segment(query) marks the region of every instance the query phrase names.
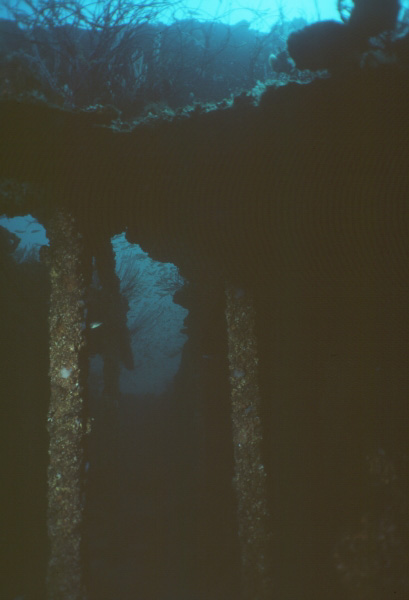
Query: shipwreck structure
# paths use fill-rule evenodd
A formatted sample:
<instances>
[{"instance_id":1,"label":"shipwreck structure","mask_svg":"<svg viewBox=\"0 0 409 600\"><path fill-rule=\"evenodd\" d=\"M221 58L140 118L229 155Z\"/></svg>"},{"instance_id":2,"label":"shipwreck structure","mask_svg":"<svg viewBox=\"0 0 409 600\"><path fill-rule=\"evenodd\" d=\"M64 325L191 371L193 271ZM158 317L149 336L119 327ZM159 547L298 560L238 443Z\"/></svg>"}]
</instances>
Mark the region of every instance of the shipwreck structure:
<instances>
[{"instance_id":1,"label":"shipwreck structure","mask_svg":"<svg viewBox=\"0 0 409 600\"><path fill-rule=\"evenodd\" d=\"M125 128L111 126L104 114L69 111L39 103L2 101L0 105L0 215L35 215L50 235L50 250L43 258L50 272L49 321L50 402L49 409L48 526L49 544L47 590L48 600L79 600L85 597L81 548L83 446L87 425L83 404L86 345L83 338L84 294L92 256L104 262L102 249L115 234L126 232L128 241L140 244L154 259L174 263L190 284L177 301L192 310L192 319L212 332L225 352L223 361L205 370L191 360L188 369L195 372L203 391L202 427L205 432L205 489L216 487L211 514L217 515L217 490L231 488L236 536L235 544L219 548L207 530L205 512L198 533L201 590L212 598L209 581L216 581L223 552L237 554L243 580L237 587L244 600L336 597L339 573L356 599L369 580L354 567L358 551L347 544L349 530L376 544L375 526L359 519L372 511L364 502L380 490L396 533L389 552L400 551L398 564L407 551L396 502L407 494L407 481L398 468L407 452L409 295L407 286L409 167L409 91L407 73L392 65L384 68L358 70L340 77L267 89L257 105L241 96L233 106ZM375 490L364 476L367 460L382 481ZM231 420L222 432L216 428L230 401ZM408 582L398 572L394 585L404 595ZM394 465L395 479L383 477L387 462ZM215 471L227 477L217 489ZM107 376L112 385L110 396L115 398L116 380ZM198 341L198 355L208 349ZM401 490L385 500L391 488Z\"/></svg>"}]
</instances>

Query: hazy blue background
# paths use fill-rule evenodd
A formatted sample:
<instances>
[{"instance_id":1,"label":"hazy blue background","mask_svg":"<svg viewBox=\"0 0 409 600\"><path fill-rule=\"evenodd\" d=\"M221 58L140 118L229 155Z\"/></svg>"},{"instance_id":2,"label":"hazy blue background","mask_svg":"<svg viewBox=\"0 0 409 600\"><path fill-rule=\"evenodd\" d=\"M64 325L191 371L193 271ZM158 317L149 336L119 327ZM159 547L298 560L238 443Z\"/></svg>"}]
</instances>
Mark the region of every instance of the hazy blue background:
<instances>
[{"instance_id":1,"label":"hazy blue background","mask_svg":"<svg viewBox=\"0 0 409 600\"><path fill-rule=\"evenodd\" d=\"M339 14L337 10L337 0L185 0L180 3L180 7L176 11L173 5L169 12L161 13L160 20L167 24L177 19L190 18L196 18L200 20L218 20L232 25L246 19L251 24L252 28L262 31L269 31L274 24L280 19L281 14L287 19L292 19L296 17L302 17L310 22L327 19L339 20ZM3 6L3 2L0 0L0 17L6 17L7 13ZM409 8L409 0L401 0L401 7ZM21 7L27 4L22 0Z\"/></svg>"},{"instance_id":2,"label":"hazy blue background","mask_svg":"<svg viewBox=\"0 0 409 600\"><path fill-rule=\"evenodd\" d=\"M336 0L213 0L187 0L181 4L186 8L175 11L172 7L167 19L162 13L161 20L165 22L188 17L198 18L202 20L209 20L216 19L232 25L243 20L249 21L255 29L266 31L280 18L280 10L286 18L303 17L309 21L314 21L320 19L338 19L339 15L336 9ZM2 2L0 2L0 16L6 17L7 15ZM25 2L21 2L21 7L25 6Z\"/></svg>"},{"instance_id":3,"label":"hazy blue background","mask_svg":"<svg viewBox=\"0 0 409 600\"><path fill-rule=\"evenodd\" d=\"M230 24L234 24L243 20L249 21L255 29L268 30L280 17L280 11L287 18L302 17L309 21L314 21L320 19L339 19L339 15L336 9L336 0L229 0L186 0L187 10L197 10L202 18L209 20L216 18Z\"/></svg>"}]
</instances>

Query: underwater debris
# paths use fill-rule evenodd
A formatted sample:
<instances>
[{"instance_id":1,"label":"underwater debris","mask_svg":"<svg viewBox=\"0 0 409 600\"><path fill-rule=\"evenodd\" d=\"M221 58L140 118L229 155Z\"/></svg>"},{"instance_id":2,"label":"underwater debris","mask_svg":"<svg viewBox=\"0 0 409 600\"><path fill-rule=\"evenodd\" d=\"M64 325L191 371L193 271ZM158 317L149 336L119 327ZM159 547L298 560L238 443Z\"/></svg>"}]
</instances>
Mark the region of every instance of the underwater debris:
<instances>
[{"instance_id":1,"label":"underwater debris","mask_svg":"<svg viewBox=\"0 0 409 600\"><path fill-rule=\"evenodd\" d=\"M400 4L399 0L354 0L354 6L347 24L355 34L364 40L377 36L383 32L393 30L396 26L398 16L400 8Z\"/></svg>"},{"instance_id":2,"label":"underwater debris","mask_svg":"<svg viewBox=\"0 0 409 600\"><path fill-rule=\"evenodd\" d=\"M287 40L287 45L288 53L298 69L303 70L318 71L327 69L330 71L337 71L353 63L358 64L359 52L356 41L347 25L334 21L327 20L311 24L300 30L292 33Z\"/></svg>"},{"instance_id":3,"label":"underwater debris","mask_svg":"<svg viewBox=\"0 0 409 600\"><path fill-rule=\"evenodd\" d=\"M318 71L327 69L331 72L339 72L347 68L359 65L361 56L370 46L370 39L383 33L394 30L396 26L400 5L399 0L354 0L354 5L349 20L343 19L343 24L333 20L318 21L294 32L288 37L287 44L288 53L300 70Z\"/></svg>"}]
</instances>

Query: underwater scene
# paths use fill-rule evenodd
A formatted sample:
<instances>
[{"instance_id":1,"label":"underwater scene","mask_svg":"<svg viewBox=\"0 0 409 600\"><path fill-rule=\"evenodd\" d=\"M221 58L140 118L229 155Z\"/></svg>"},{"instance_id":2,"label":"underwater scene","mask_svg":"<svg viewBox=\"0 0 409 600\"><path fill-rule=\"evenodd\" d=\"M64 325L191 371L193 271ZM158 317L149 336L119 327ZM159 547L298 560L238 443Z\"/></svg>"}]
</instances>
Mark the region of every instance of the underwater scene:
<instances>
[{"instance_id":1,"label":"underwater scene","mask_svg":"<svg viewBox=\"0 0 409 600\"><path fill-rule=\"evenodd\" d=\"M406 600L409 596L409 235L409 0L151 0L145 3L125 0L1 0L0 11L0 600Z\"/></svg>"}]
</instances>

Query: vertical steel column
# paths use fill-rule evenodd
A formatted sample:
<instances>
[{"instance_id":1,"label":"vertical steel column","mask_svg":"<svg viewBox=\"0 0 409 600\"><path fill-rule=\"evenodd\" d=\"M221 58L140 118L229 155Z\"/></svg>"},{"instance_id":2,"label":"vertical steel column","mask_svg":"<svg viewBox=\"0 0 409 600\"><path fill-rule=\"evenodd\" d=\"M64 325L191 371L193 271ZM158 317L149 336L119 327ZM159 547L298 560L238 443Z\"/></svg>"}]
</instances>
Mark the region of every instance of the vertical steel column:
<instances>
[{"instance_id":1,"label":"vertical steel column","mask_svg":"<svg viewBox=\"0 0 409 600\"><path fill-rule=\"evenodd\" d=\"M83 410L83 391L81 387L80 352L84 344L84 282L81 273L81 241L72 218L63 212L57 212L47 230L50 246L46 261L49 267L51 288L49 314L50 356L50 381L51 389L47 428L49 433L48 498L47 522L50 550L47 579L47 600L78 600L83 599L80 558L81 526L83 508L81 498L81 473L83 458L83 447L82 442L84 433Z\"/></svg>"},{"instance_id":2,"label":"vertical steel column","mask_svg":"<svg viewBox=\"0 0 409 600\"><path fill-rule=\"evenodd\" d=\"M226 286L226 311L230 376L235 471L234 482L237 500L239 539L241 547L243 600L272 600L270 546L271 537L271 520L267 504L266 475L262 459L262 431L260 413L260 395L258 383L258 366L257 345L255 331L255 311L250 294L242 290Z\"/></svg>"}]
</instances>

